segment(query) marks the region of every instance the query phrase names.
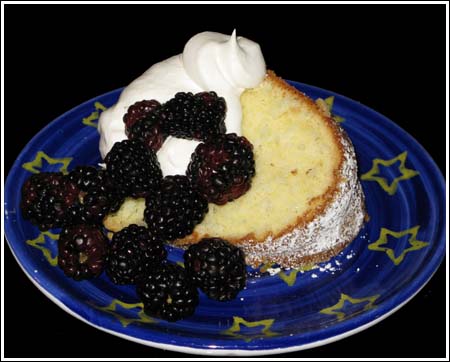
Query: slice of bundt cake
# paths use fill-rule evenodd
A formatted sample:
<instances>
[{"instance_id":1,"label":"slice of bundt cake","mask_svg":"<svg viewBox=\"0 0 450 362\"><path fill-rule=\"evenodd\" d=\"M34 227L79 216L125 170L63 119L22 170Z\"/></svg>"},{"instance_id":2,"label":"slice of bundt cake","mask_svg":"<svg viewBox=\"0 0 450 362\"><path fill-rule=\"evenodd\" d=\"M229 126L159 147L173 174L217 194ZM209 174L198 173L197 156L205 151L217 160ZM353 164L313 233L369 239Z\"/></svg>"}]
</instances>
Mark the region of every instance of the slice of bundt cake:
<instances>
[{"instance_id":1,"label":"slice of bundt cake","mask_svg":"<svg viewBox=\"0 0 450 362\"><path fill-rule=\"evenodd\" d=\"M256 173L249 191L239 199L221 206L210 203L210 209L202 223L198 225L190 236L175 242L178 246L194 243L205 237L218 236L244 248L247 263L256 266L265 262L274 262L286 267L295 267L305 264L323 261L336 254L356 237L362 225L365 214L363 196L357 176L357 167L353 146L344 132L324 109L320 108L309 98L269 71L265 80L256 88L245 91L241 97L243 113L242 128L243 135L253 144Z\"/></svg>"},{"instance_id":2,"label":"slice of bundt cake","mask_svg":"<svg viewBox=\"0 0 450 362\"><path fill-rule=\"evenodd\" d=\"M210 204L208 213L191 235L175 241L174 245L183 246L193 244L206 237L219 237L241 247L245 252L247 264L257 266L263 263L276 263L284 267L298 267L302 265L324 261L339 252L357 236L364 220L364 199L357 175L357 166L353 146L344 132L330 116L326 109L318 106L309 98L269 71L266 78L258 87L246 90L241 97L243 115L242 124L242 133L253 145L256 172L250 190L239 198L224 205ZM107 217L105 224L112 229L120 229L126 222L121 215L119 224L111 222L111 217Z\"/></svg>"}]
</instances>

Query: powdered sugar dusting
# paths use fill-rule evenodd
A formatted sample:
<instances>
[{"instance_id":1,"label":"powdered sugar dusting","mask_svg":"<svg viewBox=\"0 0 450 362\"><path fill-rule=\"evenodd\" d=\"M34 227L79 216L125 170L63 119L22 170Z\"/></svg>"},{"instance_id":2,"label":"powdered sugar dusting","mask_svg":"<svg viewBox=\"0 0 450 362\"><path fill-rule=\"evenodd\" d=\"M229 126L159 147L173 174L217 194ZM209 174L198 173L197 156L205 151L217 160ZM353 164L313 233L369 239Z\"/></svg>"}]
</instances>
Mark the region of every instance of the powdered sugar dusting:
<instances>
[{"instance_id":1,"label":"powdered sugar dusting","mask_svg":"<svg viewBox=\"0 0 450 362\"><path fill-rule=\"evenodd\" d=\"M320 262L326 260L335 249L341 245L344 246L356 237L364 221L364 198L357 174L357 165L353 146L347 136L341 128L337 126L342 133L340 138L344 152L344 161L341 170L341 182L333 200L323 214L319 216L302 228L296 228L291 232L278 238L268 237L264 242L251 245L248 243L242 247L246 253L247 263L255 265L265 260L275 262L284 268L297 268L301 266L306 258L319 254L323 254L322 260L314 260Z\"/></svg>"}]
</instances>

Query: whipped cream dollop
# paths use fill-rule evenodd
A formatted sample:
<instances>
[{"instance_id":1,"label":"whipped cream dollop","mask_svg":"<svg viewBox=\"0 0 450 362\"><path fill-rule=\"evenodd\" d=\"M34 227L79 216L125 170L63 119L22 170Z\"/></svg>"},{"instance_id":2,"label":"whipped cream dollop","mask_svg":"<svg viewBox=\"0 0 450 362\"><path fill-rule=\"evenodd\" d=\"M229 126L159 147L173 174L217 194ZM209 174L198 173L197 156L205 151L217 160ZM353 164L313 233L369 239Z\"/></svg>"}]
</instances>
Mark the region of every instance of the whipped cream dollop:
<instances>
[{"instance_id":1,"label":"whipped cream dollop","mask_svg":"<svg viewBox=\"0 0 450 362\"><path fill-rule=\"evenodd\" d=\"M225 122L227 133L235 133L241 136L241 125L242 113L240 101L240 95L245 89L255 87L263 80L266 73L265 61L260 48L258 44L248 39L236 36L236 31L230 36L214 32L205 32L197 34L186 43L182 54L176 55L152 66L143 74L128 85L121 94L117 103L102 113L99 120L100 146L100 155L104 158L116 142L127 139L123 118L129 106L138 101L154 99L163 103L174 97L177 92L189 92L196 93L204 91L214 91L220 96L225 98L227 105L227 111ZM185 174L191 156L199 142L195 141L176 138L169 136L157 153L163 175Z\"/></svg>"}]
</instances>

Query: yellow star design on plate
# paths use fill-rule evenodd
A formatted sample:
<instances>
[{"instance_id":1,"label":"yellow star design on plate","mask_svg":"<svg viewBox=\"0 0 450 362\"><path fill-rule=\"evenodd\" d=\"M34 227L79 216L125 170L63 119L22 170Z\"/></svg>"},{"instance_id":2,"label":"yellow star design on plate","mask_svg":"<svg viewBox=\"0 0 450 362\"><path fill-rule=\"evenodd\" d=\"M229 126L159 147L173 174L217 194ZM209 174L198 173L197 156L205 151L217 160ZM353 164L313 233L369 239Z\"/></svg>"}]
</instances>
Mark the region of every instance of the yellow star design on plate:
<instances>
[{"instance_id":1,"label":"yellow star design on plate","mask_svg":"<svg viewBox=\"0 0 450 362\"><path fill-rule=\"evenodd\" d=\"M235 338L246 340L244 341L249 342L254 339L261 338L267 338L279 335L279 333L274 332L270 330L275 320L276 319L268 319L250 322L241 317L233 316L233 325L228 329L221 333ZM250 329L254 329L258 332L254 334L247 334L241 333L241 326L244 326ZM258 331L260 327L263 327L262 330Z\"/></svg>"},{"instance_id":2,"label":"yellow star design on plate","mask_svg":"<svg viewBox=\"0 0 450 362\"><path fill-rule=\"evenodd\" d=\"M320 98L317 99L316 102L318 106L332 117L337 123L341 123L345 121L345 118L342 117L334 114L332 112L333 107L334 103L334 96L331 96L324 99Z\"/></svg>"},{"instance_id":3,"label":"yellow star design on plate","mask_svg":"<svg viewBox=\"0 0 450 362\"><path fill-rule=\"evenodd\" d=\"M291 269L288 273L286 271L282 270L281 269L278 273L274 274L289 286L293 286L296 283L297 277L298 272L303 271L307 271L311 270L316 267L315 266L314 264L309 264L303 266L299 268L295 268ZM263 273L267 272L270 268L276 267L276 263L269 262L264 264L260 267L260 272Z\"/></svg>"},{"instance_id":4,"label":"yellow star design on plate","mask_svg":"<svg viewBox=\"0 0 450 362\"><path fill-rule=\"evenodd\" d=\"M48 156L44 151L38 151L34 159L34 160L22 164L22 167L26 170L33 173L40 173L43 166L43 159L50 165L57 164L61 164L59 171L67 175L68 171L67 169L72 159L71 157L59 158L55 158Z\"/></svg>"},{"instance_id":5,"label":"yellow star design on plate","mask_svg":"<svg viewBox=\"0 0 450 362\"><path fill-rule=\"evenodd\" d=\"M400 181L409 179L420 174L417 170L409 169L405 166L407 155L407 151L406 151L391 159L385 160L377 158L373 159L372 167L369 171L361 176L361 180L368 181L377 181L384 191L386 191L390 195L394 195L397 190L398 184ZM400 164L398 167L398 170L401 174L401 176L396 177L390 184L385 177L378 176L380 171L379 166L380 165L387 167L391 166L398 162L399 160Z\"/></svg>"},{"instance_id":6,"label":"yellow star design on plate","mask_svg":"<svg viewBox=\"0 0 450 362\"><path fill-rule=\"evenodd\" d=\"M277 275L280 279L284 281L288 286L293 286L295 283L297 279L297 275L299 271L298 269L292 269L288 275L285 271L280 271Z\"/></svg>"},{"instance_id":7,"label":"yellow star design on plate","mask_svg":"<svg viewBox=\"0 0 450 362\"><path fill-rule=\"evenodd\" d=\"M156 320L146 315L143 308L143 303L126 303L121 301L115 298L108 306L102 307L94 305L94 307L105 312L110 314L116 317L123 327L127 327L130 324L134 322L147 323L156 323ZM137 308L141 310L137 314L137 318L128 318L117 312L117 305L125 309L133 309Z\"/></svg>"},{"instance_id":8,"label":"yellow star design on plate","mask_svg":"<svg viewBox=\"0 0 450 362\"><path fill-rule=\"evenodd\" d=\"M346 302L353 304L351 305L366 303L362 309L358 313L372 309L376 307L374 303L380 295L375 295L363 298L353 298L348 295L341 293L339 301L334 305L330 307L322 309L319 313L333 315L335 315L340 322L345 319L346 314L343 310Z\"/></svg>"},{"instance_id":9,"label":"yellow star design on plate","mask_svg":"<svg viewBox=\"0 0 450 362\"><path fill-rule=\"evenodd\" d=\"M385 252L395 265L399 265L403 260L406 254L409 252L421 249L427 246L430 243L418 240L417 239L417 234L420 226L416 226L409 229L397 232L385 228L381 228L380 236L378 240L368 245L369 250ZM387 235L390 235L397 239L398 239L406 235L411 235L408 241L410 247L404 249L399 256L395 257L395 251L391 248L381 246L388 243Z\"/></svg>"},{"instance_id":10,"label":"yellow star design on plate","mask_svg":"<svg viewBox=\"0 0 450 362\"><path fill-rule=\"evenodd\" d=\"M47 241L46 236L52 240L56 240L60 237L58 236L60 235L52 233L49 231L44 231L46 232L41 232L37 238L29 240L26 240L26 244L27 244L41 251L51 266L56 266L57 264L57 256L53 257L49 248L45 246L43 245L45 245Z\"/></svg>"},{"instance_id":11,"label":"yellow star design on plate","mask_svg":"<svg viewBox=\"0 0 450 362\"><path fill-rule=\"evenodd\" d=\"M98 120L101 112L106 110L107 109L104 105L99 102L95 102L94 104L95 110L89 116L82 119L82 123L88 126L92 127L97 128L98 124Z\"/></svg>"},{"instance_id":12,"label":"yellow star design on plate","mask_svg":"<svg viewBox=\"0 0 450 362\"><path fill-rule=\"evenodd\" d=\"M285 282L288 286L292 286L294 285L296 281L297 275L299 271L298 269L293 269L289 272L291 273L286 273L285 271L281 270L274 275L276 276ZM276 264L274 263L269 262L264 264L260 267L260 272L263 273L267 272L270 268L276 267Z\"/></svg>"}]
</instances>

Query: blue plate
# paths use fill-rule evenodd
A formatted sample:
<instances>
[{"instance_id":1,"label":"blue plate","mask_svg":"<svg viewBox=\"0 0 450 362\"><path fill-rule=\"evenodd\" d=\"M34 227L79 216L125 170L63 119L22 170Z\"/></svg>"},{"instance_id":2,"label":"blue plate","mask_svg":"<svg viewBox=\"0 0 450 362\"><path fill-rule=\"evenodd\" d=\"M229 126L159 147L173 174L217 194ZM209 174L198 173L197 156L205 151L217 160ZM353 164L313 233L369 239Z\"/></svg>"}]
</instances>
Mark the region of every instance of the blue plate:
<instances>
[{"instance_id":1,"label":"blue plate","mask_svg":"<svg viewBox=\"0 0 450 362\"><path fill-rule=\"evenodd\" d=\"M437 269L445 253L445 190L443 176L425 150L408 134L382 115L348 98L308 85L290 82L314 99L320 97L326 100L338 122L344 127L354 144L359 162L359 170L370 220L354 241L336 257L327 262L301 270L284 270L272 275L268 265L256 270L250 270L247 288L233 302L221 303L210 300L201 294L200 305L192 317L172 324L145 316L132 286L114 286L105 275L93 281L76 282L66 277L56 265L57 230L42 232L23 219L20 212L20 186L33 172L50 171L69 171L77 165L96 164L100 161L96 124L100 112L116 102L121 90L113 91L84 103L56 119L35 136L18 157L7 178L5 193L5 231L10 247L19 263L32 282L48 297L67 312L99 329L127 339L155 347L190 353L218 355L249 355L281 353L319 346L345 337L371 326L401 307L421 289ZM170 260L182 261L182 251L170 247Z\"/></svg>"}]
</instances>

